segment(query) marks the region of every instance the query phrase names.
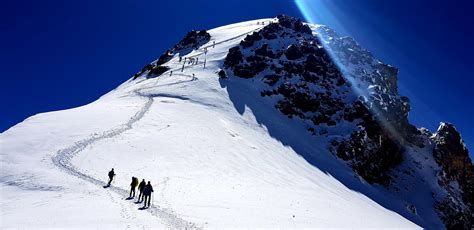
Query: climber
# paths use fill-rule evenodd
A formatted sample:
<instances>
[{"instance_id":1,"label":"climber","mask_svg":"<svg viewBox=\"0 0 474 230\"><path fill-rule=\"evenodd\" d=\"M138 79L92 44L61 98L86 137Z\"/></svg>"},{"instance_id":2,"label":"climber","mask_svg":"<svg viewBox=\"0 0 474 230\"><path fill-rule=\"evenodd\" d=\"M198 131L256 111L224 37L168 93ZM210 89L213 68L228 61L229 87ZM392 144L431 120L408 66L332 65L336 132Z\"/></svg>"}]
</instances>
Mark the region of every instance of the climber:
<instances>
[{"instance_id":1,"label":"climber","mask_svg":"<svg viewBox=\"0 0 474 230\"><path fill-rule=\"evenodd\" d=\"M144 204L143 208L150 207L151 199L151 194L153 191L154 193L153 188L150 181L149 180L143 191L144 199ZM147 204L148 201L148 206Z\"/></svg>"},{"instance_id":2,"label":"climber","mask_svg":"<svg viewBox=\"0 0 474 230\"><path fill-rule=\"evenodd\" d=\"M144 179L143 179L138 186L139 193L138 200L137 202L140 203L143 198L143 191L146 185L146 183Z\"/></svg>"},{"instance_id":3,"label":"climber","mask_svg":"<svg viewBox=\"0 0 474 230\"><path fill-rule=\"evenodd\" d=\"M129 198L130 196L130 198L135 197L135 191L136 187L138 184L138 178L134 177L132 177L132 181L130 185L131 187ZM133 197L132 195L133 193Z\"/></svg>"},{"instance_id":4,"label":"climber","mask_svg":"<svg viewBox=\"0 0 474 230\"><path fill-rule=\"evenodd\" d=\"M112 168L110 172L109 170L108 177L109 177L109 181L107 185L108 186L110 186L113 179L116 174L114 172L114 168Z\"/></svg>"}]
</instances>

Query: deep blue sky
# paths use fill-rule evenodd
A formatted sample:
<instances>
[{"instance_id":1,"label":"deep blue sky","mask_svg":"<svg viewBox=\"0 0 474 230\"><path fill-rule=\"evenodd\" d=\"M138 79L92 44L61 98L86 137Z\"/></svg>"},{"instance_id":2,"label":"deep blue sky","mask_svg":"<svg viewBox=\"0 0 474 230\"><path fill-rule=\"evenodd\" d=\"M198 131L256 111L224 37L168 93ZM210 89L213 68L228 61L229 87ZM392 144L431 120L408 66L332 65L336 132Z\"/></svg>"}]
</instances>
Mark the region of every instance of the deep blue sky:
<instances>
[{"instance_id":1,"label":"deep blue sky","mask_svg":"<svg viewBox=\"0 0 474 230\"><path fill-rule=\"evenodd\" d=\"M181 39L187 31L194 29L205 29L240 21L274 16L283 13L304 18L293 0L260 1L256 0L161 1L133 0L98 1L83 0L79 1L33 1L18 0L2 2L0 9L0 72L1 79L0 98L0 132L37 113L80 106L93 101L126 80L144 65L157 57L165 50ZM406 0L322 0L304 0L311 6L304 10L311 13L316 22L330 25L343 35L350 35L384 62L397 66L400 70L399 87L402 94L409 96L412 101L412 111L409 118L417 125L426 127L434 131L440 121L448 121L455 124L470 148L474 148L474 126L472 122L474 115L474 57L474 18L470 1Z\"/></svg>"}]
</instances>

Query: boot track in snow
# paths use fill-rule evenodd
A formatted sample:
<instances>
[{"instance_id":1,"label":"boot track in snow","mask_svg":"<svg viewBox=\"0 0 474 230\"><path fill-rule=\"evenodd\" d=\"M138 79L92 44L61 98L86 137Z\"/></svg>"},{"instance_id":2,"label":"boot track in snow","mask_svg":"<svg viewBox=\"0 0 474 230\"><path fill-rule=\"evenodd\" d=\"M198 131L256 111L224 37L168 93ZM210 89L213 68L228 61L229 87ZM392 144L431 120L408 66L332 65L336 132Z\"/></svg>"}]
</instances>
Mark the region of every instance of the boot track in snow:
<instances>
[{"instance_id":1,"label":"boot track in snow","mask_svg":"<svg viewBox=\"0 0 474 230\"><path fill-rule=\"evenodd\" d=\"M144 97L148 100L141 109L124 124L117 128L106 131L99 135L93 136L77 142L73 145L64 149L58 150L56 155L52 157L52 160L55 165L66 172L71 175L100 186L104 185L106 183L82 172L71 163L72 158L88 146L98 141L117 136L126 131L131 129L134 123L140 120L150 108L154 101L153 97L170 97L183 100L189 100L188 98L184 98L163 94L147 95L135 89L134 93L140 97ZM165 221L171 229L200 229L195 225L197 224L186 221L179 217L172 210L162 210L159 206L151 205L151 207L146 210L155 216ZM217 42L215 44L202 47L202 49L221 44L241 37L253 32L261 29L261 27L225 40ZM107 186L108 189L122 196L126 196L128 192L124 189L114 186ZM178 84L198 80L194 77L190 80L170 84ZM203 55L204 51L203 52L202 52L189 57L195 57ZM182 74L176 74L186 76L192 77L190 75ZM176 71L182 69L176 67ZM185 66L186 69L191 66ZM154 88L155 86L147 88Z\"/></svg>"},{"instance_id":2,"label":"boot track in snow","mask_svg":"<svg viewBox=\"0 0 474 230\"><path fill-rule=\"evenodd\" d=\"M131 129L134 123L140 120L150 108L154 101L153 96L147 96L135 90L136 95L147 98L147 100L143 107L124 124L117 128L106 131L101 134L90 137L77 142L73 145L64 149L58 150L56 155L52 157L52 160L55 165L67 173L71 175L92 183L101 186L105 184L105 182L95 178L82 172L71 163L72 158L82 151L88 146L98 141L109 138L112 138L119 135L124 132ZM151 205L151 207L145 210L166 222L171 229L199 229L196 224L186 221L176 215L173 211L161 209L159 206ZM124 189L114 186L110 186L108 189L122 196L126 196L128 192Z\"/></svg>"}]
</instances>

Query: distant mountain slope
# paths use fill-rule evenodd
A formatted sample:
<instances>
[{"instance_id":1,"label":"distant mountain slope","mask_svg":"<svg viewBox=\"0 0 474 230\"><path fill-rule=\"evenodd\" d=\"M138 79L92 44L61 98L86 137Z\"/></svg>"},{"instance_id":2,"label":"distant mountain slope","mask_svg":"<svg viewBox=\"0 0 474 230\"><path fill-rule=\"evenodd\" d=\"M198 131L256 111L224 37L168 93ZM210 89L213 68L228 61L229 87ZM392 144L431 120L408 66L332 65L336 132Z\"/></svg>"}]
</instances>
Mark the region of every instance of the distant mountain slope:
<instances>
[{"instance_id":1,"label":"distant mountain slope","mask_svg":"<svg viewBox=\"0 0 474 230\"><path fill-rule=\"evenodd\" d=\"M233 24L209 30L193 31L151 63L145 66L129 80L91 104L79 108L36 115L0 134L2 173L0 179L2 219L1 226L7 228L25 227L126 228L299 228L329 227L350 228L464 228L471 223L466 218L472 211L472 164L460 136L452 125L444 123L435 135L408 124L409 99L397 93L396 68L380 62L350 38L343 38L325 26L306 24L294 18L280 16L273 19L263 19ZM127 198L131 176L151 181L155 189L152 209L138 210L139 206ZM112 187L104 189L107 171L114 167L117 175Z\"/></svg>"}]
</instances>

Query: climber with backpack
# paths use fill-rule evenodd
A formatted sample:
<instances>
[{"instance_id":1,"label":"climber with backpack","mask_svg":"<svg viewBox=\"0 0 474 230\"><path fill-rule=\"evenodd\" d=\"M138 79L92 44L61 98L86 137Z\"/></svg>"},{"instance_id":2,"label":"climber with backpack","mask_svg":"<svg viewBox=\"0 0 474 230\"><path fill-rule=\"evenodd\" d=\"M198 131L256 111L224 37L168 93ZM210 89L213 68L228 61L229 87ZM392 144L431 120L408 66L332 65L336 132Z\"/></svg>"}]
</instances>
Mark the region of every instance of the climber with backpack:
<instances>
[{"instance_id":1,"label":"climber with backpack","mask_svg":"<svg viewBox=\"0 0 474 230\"><path fill-rule=\"evenodd\" d=\"M132 181L130 185L131 187L130 193L129 196L131 198L135 197L135 193L136 187L138 184L139 183L138 178L134 177L132 177Z\"/></svg>"},{"instance_id":2,"label":"climber with backpack","mask_svg":"<svg viewBox=\"0 0 474 230\"><path fill-rule=\"evenodd\" d=\"M151 203L151 193L154 192L150 181L149 180L143 191L144 199L144 204L143 208L149 208Z\"/></svg>"},{"instance_id":3,"label":"climber with backpack","mask_svg":"<svg viewBox=\"0 0 474 230\"><path fill-rule=\"evenodd\" d=\"M138 203L142 202L140 201L143 200L143 192L146 185L146 183L144 179L143 179L138 186L139 194L137 203Z\"/></svg>"},{"instance_id":4,"label":"climber with backpack","mask_svg":"<svg viewBox=\"0 0 474 230\"><path fill-rule=\"evenodd\" d=\"M107 186L108 187L110 186L113 179L116 174L114 172L114 168L112 168L111 171L110 170L108 174L109 180Z\"/></svg>"}]
</instances>

